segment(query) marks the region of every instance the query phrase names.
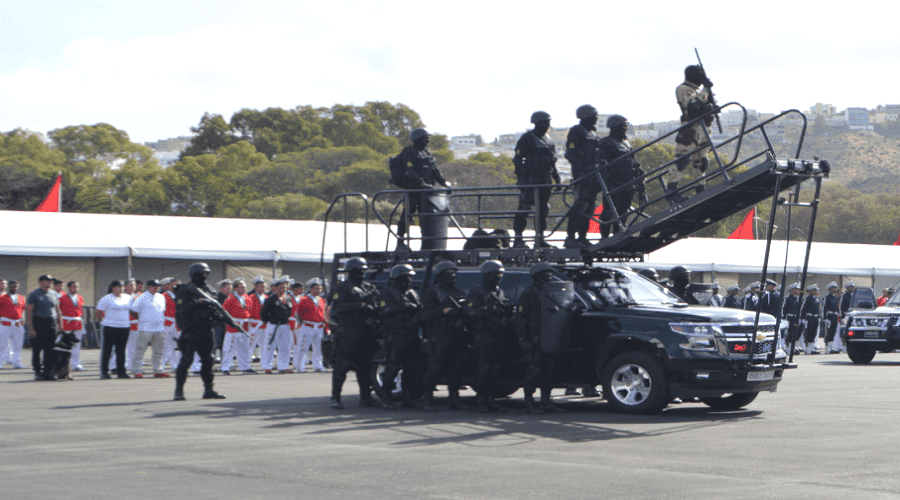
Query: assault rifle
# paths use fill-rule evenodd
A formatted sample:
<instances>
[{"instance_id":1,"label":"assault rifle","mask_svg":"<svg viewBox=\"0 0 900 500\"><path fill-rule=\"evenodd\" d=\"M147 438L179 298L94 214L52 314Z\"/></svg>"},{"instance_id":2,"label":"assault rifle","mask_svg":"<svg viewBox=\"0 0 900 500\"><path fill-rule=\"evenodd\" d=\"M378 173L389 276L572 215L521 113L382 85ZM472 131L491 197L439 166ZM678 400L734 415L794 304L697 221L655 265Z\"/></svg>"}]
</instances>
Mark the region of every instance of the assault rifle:
<instances>
[{"instance_id":1,"label":"assault rifle","mask_svg":"<svg viewBox=\"0 0 900 500\"><path fill-rule=\"evenodd\" d=\"M723 133L723 128L720 121L719 115L720 111L719 112L718 106L715 101L715 97L711 89L711 85L707 85L707 89L709 93L710 100L709 102L715 110L715 114L714 114L718 130L720 134ZM708 83L709 79L704 68L697 49L695 48L695 52L698 62L699 67L703 73L706 80Z\"/></svg>"}]
</instances>

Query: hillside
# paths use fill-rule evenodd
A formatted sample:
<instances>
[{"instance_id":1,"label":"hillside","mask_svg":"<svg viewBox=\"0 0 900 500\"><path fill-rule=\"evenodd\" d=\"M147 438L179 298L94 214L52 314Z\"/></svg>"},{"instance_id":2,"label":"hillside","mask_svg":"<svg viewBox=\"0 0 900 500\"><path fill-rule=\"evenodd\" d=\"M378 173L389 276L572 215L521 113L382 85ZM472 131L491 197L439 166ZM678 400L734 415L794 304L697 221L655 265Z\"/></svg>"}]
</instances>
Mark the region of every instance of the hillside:
<instances>
[{"instance_id":1,"label":"hillside","mask_svg":"<svg viewBox=\"0 0 900 500\"><path fill-rule=\"evenodd\" d=\"M829 159L833 167L830 178L842 185L868 193L900 193L900 138L888 137L869 131L828 130L823 133L816 133L812 127L804 143L803 154L804 158L814 155Z\"/></svg>"}]
</instances>

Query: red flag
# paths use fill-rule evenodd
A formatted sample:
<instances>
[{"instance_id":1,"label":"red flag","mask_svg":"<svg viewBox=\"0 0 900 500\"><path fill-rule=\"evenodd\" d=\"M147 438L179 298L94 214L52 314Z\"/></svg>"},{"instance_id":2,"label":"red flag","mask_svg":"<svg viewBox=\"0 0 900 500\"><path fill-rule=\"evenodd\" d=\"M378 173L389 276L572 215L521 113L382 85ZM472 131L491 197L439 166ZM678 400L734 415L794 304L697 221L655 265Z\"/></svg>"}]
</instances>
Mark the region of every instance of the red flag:
<instances>
[{"instance_id":1,"label":"red flag","mask_svg":"<svg viewBox=\"0 0 900 500\"><path fill-rule=\"evenodd\" d=\"M603 205L601 204L595 209L594 214L594 218L590 219L589 224L588 233L600 233L600 229L599 224L595 219L599 219L603 209Z\"/></svg>"},{"instance_id":2,"label":"red flag","mask_svg":"<svg viewBox=\"0 0 900 500\"><path fill-rule=\"evenodd\" d=\"M753 222L755 214L755 207L747 214L742 222L728 238L729 239L748 239L753 240Z\"/></svg>"},{"instance_id":3,"label":"red flag","mask_svg":"<svg viewBox=\"0 0 900 500\"><path fill-rule=\"evenodd\" d=\"M42 212L61 212L61 173L57 178L52 188L46 197L36 209L35 211Z\"/></svg>"},{"instance_id":4,"label":"red flag","mask_svg":"<svg viewBox=\"0 0 900 500\"><path fill-rule=\"evenodd\" d=\"M891 245L900 245L900 235L898 235L898 237L897 241L896 241Z\"/></svg>"}]
</instances>

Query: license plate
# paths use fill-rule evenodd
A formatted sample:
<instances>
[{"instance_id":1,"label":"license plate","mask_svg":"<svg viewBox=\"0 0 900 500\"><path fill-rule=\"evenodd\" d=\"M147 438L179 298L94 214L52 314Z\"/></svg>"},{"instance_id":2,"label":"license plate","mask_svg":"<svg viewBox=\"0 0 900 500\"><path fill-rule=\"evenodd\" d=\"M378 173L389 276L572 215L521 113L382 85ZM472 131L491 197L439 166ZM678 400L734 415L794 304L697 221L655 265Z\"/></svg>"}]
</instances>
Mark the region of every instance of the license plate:
<instances>
[{"instance_id":1,"label":"license plate","mask_svg":"<svg viewBox=\"0 0 900 500\"><path fill-rule=\"evenodd\" d=\"M773 380L774 376L774 370L767 370L765 371L753 371L748 373L747 380L750 381L762 381Z\"/></svg>"},{"instance_id":2,"label":"license plate","mask_svg":"<svg viewBox=\"0 0 900 500\"><path fill-rule=\"evenodd\" d=\"M866 338L877 338L880 336L878 331L865 331L864 336Z\"/></svg>"}]
</instances>

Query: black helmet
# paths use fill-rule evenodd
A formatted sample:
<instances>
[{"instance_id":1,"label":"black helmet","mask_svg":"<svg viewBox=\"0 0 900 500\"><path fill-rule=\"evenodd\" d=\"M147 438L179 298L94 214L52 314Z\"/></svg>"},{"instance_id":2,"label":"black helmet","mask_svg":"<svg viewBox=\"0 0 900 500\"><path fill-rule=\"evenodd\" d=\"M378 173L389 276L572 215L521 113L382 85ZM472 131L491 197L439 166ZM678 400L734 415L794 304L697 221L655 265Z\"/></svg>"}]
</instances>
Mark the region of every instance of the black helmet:
<instances>
[{"instance_id":1,"label":"black helmet","mask_svg":"<svg viewBox=\"0 0 900 500\"><path fill-rule=\"evenodd\" d=\"M641 275L653 281L658 282L659 280L659 276L657 272L654 268L645 268L636 272Z\"/></svg>"},{"instance_id":2,"label":"black helmet","mask_svg":"<svg viewBox=\"0 0 900 500\"><path fill-rule=\"evenodd\" d=\"M436 276L447 270L458 270L458 268L453 262L449 261L442 261L433 267L432 273Z\"/></svg>"},{"instance_id":3,"label":"black helmet","mask_svg":"<svg viewBox=\"0 0 900 500\"><path fill-rule=\"evenodd\" d=\"M344 270L348 272L358 269L364 270L368 269L367 263L365 259L361 257L353 257L346 262Z\"/></svg>"},{"instance_id":4,"label":"black helmet","mask_svg":"<svg viewBox=\"0 0 900 500\"><path fill-rule=\"evenodd\" d=\"M407 264L398 264L391 268L389 277L392 279L405 276L414 276L415 272L411 265Z\"/></svg>"},{"instance_id":5,"label":"black helmet","mask_svg":"<svg viewBox=\"0 0 900 500\"><path fill-rule=\"evenodd\" d=\"M696 65L690 65L685 68L684 72L685 76L685 80L692 83L699 84L704 80L704 71L700 66Z\"/></svg>"},{"instance_id":6,"label":"black helmet","mask_svg":"<svg viewBox=\"0 0 900 500\"><path fill-rule=\"evenodd\" d=\"M202 262L192 264L189 268L188 273L192 278L196 274L203 272L210 273L211 271L209 267L206 263Z\"/></svg>"},{"instance_id":7,"label":"black helmet","mask_svg":"<svg viewBox=\"0 0 900 500\"><path fill-rule=\"evenodd\" d=\"M670 270L668 278L671 281L675 280L678 277L685 275L690 277L691 272L683 266L676 266Z\"/></svg>"},{"instance_id":8,"label":"black helmet","mask_svg":"<svg viewBox=\"0 0 900 500\"><path fill-rule=\"evenodd\" d=\"M593 116L596 116L598 112L596 108L590 105L586 104L579 107L576 111L576 117L579 119L584 119L589 118Z\"/></svg>"},{"instance_id":9,"label":"black helmet","mask_svg":"<svg viewBox=\"0 0 900 500\"><path fill-rule=\"evenodd\" d=\"M410 133L410 138L412 141L416 141L423 137L431 135L423 128L414 128Z\"/></svg>"},{"instance_id":10,"label":"black helmet","mask_svg":"<svg viewBox=\"0 0 900 500\"><path fill-rule=\"evenodd\" d=\"M615 114L607 118L606 126L611 129L615 128L623 124L628 124L628 119L621 115Z\"/></svg>"},{"instance_id":11,"label":"black helmet","mask_svg":"<svg viewBox=\"0 0 900 500\"><path fill-rule=\"evenodd\" d=\"M541 121L546 120L551 120L551 116L547 113L543 111L536 111L531 116L531 123L536 124Z\"/></svg>"},{"instance_id":12,"label":"black helmet","mask_svg":"<svg viewBox=\"0 0 900 500\"><path fill-rule=\"evenodd\" d=\"M496 260L487 260L481 265L480 269L482 274L487 274L495 272L504 272L505 270L501 262Z\"/></svg>"},{"instance_id":13,"label":"black helmet","mask_svg":"<svg viewBox=\"0 0 900 500\"><path fill-rule=\"evenodd\" d=\"M550 264L545 262L540 262L533 265L530 269L529 274L533 277L545 271L550 270L552 271L552 268Z\"/></svg>"}]
</instances>

